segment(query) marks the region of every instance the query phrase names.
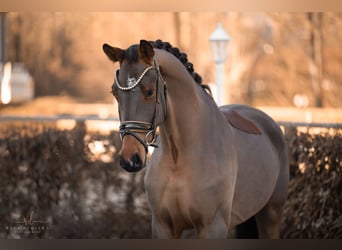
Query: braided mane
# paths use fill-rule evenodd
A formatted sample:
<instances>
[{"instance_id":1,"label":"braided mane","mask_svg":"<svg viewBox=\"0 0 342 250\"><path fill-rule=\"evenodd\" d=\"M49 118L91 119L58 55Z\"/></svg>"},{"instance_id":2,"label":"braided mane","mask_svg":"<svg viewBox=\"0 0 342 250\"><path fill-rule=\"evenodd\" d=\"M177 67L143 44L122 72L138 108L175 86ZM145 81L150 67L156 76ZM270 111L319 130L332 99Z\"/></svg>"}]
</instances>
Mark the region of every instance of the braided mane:
<instances>
[{"instance_id":1,"label":"braided mane","mask_svg":"<svg viewBox=\"0 0 342 250\"><path fill-rule=\"evenodd\" d=\"M187 54L186 54L182 52L177 48L172 46L169 42L163 42L163 41L159 39L155 41L149 41L151 45L155 48L163 50L168 52L176 57L184 66L190 74L196 83L200 85L206 92L212 96L212 94L211 90L209 86L205 84L202 84L202 78L198 73L194 71L194 67L192 63L188 61ZM138 61L138 46L137 44L130 46L125 52L125 56L124 54L125 59L132 63Z\"/></svg>"},{"instance_id":2,"label":"braided mane","mask_svg":"<svg viewBox=\"0 0 342 250\"><path fill-rule=\"evenodd\" d=\"M188 61L187 54L186 54L182 52L177 48L172 46L169 42L163 42L163 41L159 39L155 41L149 41L154 48L161 49L166 51L170 53L179 59L191 75L194 80L198 84L207 92L211 95L211 90L209 86L204 84L202 84L202 78L198 73L194 71L194 67L192 63Z\"/></svg>"}]
</instances>

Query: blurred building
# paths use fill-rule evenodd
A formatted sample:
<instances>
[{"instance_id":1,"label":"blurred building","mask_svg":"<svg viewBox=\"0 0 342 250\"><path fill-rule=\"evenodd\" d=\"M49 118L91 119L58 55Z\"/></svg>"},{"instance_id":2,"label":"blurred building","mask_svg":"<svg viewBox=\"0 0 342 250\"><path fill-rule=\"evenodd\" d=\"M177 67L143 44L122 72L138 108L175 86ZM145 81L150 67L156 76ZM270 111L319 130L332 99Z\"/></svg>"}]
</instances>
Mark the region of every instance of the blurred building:
<instances>
[{"instance_id":1,"label":"blurred building","mask_svg":"<svg viewBox=\"0 0 342 250\"><path fill-rule=\"evenodd\" d=\"M6 38L7 23L6 20L6 13L2 12L0 14L0 82L0 103L3 104L15 103L27 101L32 100L34 96L34 83L33 78L30 74L23 63L12 63L7 61Z\"/></svg>"}]
</instances>

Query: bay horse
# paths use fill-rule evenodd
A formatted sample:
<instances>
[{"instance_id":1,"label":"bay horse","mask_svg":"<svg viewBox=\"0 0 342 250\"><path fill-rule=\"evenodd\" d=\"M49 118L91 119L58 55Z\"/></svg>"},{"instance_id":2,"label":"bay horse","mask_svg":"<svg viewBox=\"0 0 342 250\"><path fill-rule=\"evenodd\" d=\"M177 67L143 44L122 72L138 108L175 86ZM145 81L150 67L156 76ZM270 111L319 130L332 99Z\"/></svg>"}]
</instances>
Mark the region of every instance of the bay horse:
<instances>
[{"instance_id":1,"label":"bay horse","mask_svg":"<svg viewBox=\"0 0 342 250\"><path fill-rule=\"evenodd\" d=\"M227 105L219 108L208 91L208 87L201 83L201 78L194 70L186 55L162 40L153 41L141 40L139 44L132 45L126 50L106 44L102 45L104 52L113 63L118 62L120 67L116 72L115 80L112 86L112 92L118 103L122 144L119 154L121 167L129 172L137 172L147 165L148 146L156 147L149 161L145 176L146 193L152 214L152 238L180 238L190 229L199 238L226 238L233 228L253 220L256 226L258 238L279 238L282 208L286 199L289 174L288 158L286 145L282 132L277 124L263 112L254 108L242 105Z\"/></svg>"}]
</instances>

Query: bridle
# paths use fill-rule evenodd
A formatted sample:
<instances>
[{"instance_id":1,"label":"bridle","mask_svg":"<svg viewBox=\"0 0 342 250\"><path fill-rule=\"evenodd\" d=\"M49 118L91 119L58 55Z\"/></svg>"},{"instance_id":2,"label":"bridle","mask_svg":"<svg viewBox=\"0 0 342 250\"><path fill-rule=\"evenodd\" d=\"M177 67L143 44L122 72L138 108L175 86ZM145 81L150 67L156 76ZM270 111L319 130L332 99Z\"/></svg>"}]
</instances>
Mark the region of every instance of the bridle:
<instances>
[{"instance_id":1,"label":"bridle","mask_svg":"<svg viewBox=\"0 0 342 250\"><path fill-rule=\"evenodd\" d=\"M149 122L135 121L121 121L121 116L120 119L121 123L119 128L120 136L121 140L123 140L124 136L129 135L133 136L137 140L144 146L146 155L148 152L148 146L157 147L155 143L156 139L156 130L159 124L156 124L157 114L160 102L159 97L159 89L162 88L164 92L165 103L164 106L164 121L166 117L167 109L167 96L166 92L167 90L167 86L160 72L159 66L157 63L156 59L154 59L154 66L149 66L144 70L132 86L124 87L119 83L119 69L116 72L115 84L119 90L126 92L133 91L139 84L147 72L154 69L157 73L155 106L154 107L153 115L150 124ZM136 134L139 133L145 133L145 138L143 139ZM149 139L150 136L152 136L150 140ZM145 163L147 158L145 157Z\"/></svg>"}]
</instances>

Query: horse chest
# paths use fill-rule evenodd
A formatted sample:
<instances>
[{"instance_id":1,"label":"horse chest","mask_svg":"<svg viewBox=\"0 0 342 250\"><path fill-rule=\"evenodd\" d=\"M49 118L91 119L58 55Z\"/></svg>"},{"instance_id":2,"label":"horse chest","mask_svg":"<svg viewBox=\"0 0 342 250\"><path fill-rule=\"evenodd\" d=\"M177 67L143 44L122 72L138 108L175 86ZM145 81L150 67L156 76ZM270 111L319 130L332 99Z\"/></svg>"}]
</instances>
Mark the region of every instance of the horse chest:
<instances>
[{"instance_id":1,"label":"horse chest","mask_svg":"<svg viewBox=\"0 0 342 250\"><path fill-rule=\"evenodd\" d=\"M165 184L165 186L162 194L161 195L161 206L167 207L171 207L180 214L185 214L187 209L189 208L191 203L192 203L192 198L190 194L192 189L189 181L183 176L181 176L177 174L174 175L168 178L168 180Z\"/></svg>"},{"instance_id":2,"label":"horse chest","mask_svg":"<svg viewBox=\"0 0 342 250\"><path fill-rule=\"evenodd\" d=\"M196 224L196 221L200 221L200 218L194 206L193 201L191 197L186 190L182 190L178 185L172 186L167 187L163 196L159 211L161 219L164 225L171 229L173 233L176 237L185 229L193 228L194 224Z\"/></svg>"},{"instance_id":3,"label":"horse chest","mask_svg":"<svg viewBox=\"0 0 342 250\"><path fill-rule=\"evenodd\" d=\"M218 200L222 200L222 190L226 190L226 176L218 175L218 178L203 178L203 171L191 171L195 168L186 168L184 164L182 168L174 168L170 167L161 169L159 164L153 164L148 170L145 180L146 189L151 209L155 217L160 219L160 223L166 228L171 231L174 237L180 236L178 234L184 230L196 228L197 231L203 227L203 223L213 216L213 214L216 210ZM168 161L161 161L167 166L173 166Z\"/></svg>"},{"instance_id":4,"label":"horse chest","mask_svg":"<svg viewBox=\"0 0 342 250\"><path fill-rule=\"evenodd\" d=\"M172 227L174 231L180 231L184 229L192 227L195 220L197 220L197 215L194 196L191 194L193 194L191 182L184 173L176 172L165 177L164 181L158 183L161 184L159 188L153 187L150 195L153 196L153 201L151 205L155 207L155 211L162 220L164 224L168 225L168 227Z\"/></svg>"}]
</instances>

